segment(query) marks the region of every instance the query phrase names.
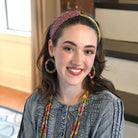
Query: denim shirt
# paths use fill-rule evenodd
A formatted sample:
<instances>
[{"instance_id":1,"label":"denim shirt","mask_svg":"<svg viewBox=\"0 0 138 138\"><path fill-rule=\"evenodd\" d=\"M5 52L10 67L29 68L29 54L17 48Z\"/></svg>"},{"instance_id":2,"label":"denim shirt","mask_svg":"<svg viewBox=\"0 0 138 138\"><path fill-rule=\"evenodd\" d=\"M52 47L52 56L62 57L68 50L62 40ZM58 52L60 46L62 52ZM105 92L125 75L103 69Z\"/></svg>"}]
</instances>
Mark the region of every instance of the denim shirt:
<instances>
[{"instance_id":1,"label":"denim shirt","mask_svg":"<svg viewBox=\"0 0 138 138\"><path fill-rule=\"evenodd\" d=\"M111 93L107 91L103 91L98 94L99 95L94 95L92 94L88 97L83 114L82 115L81 121L77 137L75 138L122 138L123 136L124 120L124 110L122 102L120 99ZM47 138L69 138L71 134L76 117L78 112L78 108L80 105L80 103L75 105L67 105L63 104L60 102L54 97L52 103L49 117L48 126ZM39 138L42 122L45 110L45 100L41 101L41 96L36 90L28 99L26 102L25 106L22 120L19 133L17 138Z\"/></svg>"}]
</instances>

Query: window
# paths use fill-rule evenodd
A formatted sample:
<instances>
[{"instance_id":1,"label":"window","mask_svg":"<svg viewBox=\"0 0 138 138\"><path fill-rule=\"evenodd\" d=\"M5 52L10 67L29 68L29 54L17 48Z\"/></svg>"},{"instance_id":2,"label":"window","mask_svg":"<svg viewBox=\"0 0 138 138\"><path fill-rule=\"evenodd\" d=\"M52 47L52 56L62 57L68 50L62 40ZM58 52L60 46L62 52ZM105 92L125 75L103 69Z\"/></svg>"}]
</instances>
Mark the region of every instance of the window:
<instances>
[{"instance_id":1,"label":"window","mask_svg":"<svg viewBox=\"0 0 138 138\"><path fill-rule=\"evenodd\" d=\"M0 0L0 31L3 30L10 30L26 32L30 32L31 30L31 1L29 0Z\"/></svg>"}]
</instances>

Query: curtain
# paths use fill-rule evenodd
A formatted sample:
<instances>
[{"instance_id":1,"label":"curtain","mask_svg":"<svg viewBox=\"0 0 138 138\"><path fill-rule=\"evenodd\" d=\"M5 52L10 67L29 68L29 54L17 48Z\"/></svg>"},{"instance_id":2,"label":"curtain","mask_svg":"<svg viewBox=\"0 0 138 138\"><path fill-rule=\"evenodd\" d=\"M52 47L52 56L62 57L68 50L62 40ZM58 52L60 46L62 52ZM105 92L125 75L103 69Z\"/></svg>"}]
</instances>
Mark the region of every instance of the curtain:
<instances>
[{"instance_id":1,"label":"curtain","mask_svg":"<svg viewBox=\"0 0 138 138\"><path fill-rule=\"evenodd\" d=\"M31 18L32 32L31 30L32 36L31 54L32 62L32 79L31 77L32 83L32 92L39 86L40 82L40 73L36 66L36 62L39 54L44 43L45 39L46 32L47 28L52 22L60 13L60 1L58 0L31 0Z\"/></svg>"}]
</instances>

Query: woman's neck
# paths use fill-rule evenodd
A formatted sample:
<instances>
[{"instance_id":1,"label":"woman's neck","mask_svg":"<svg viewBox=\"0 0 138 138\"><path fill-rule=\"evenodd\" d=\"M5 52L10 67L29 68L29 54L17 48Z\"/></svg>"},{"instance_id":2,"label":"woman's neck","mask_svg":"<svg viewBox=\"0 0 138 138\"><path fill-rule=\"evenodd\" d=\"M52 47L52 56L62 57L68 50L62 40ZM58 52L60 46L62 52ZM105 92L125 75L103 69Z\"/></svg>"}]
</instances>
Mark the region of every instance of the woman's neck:
<instances>
[{"instance_id":1,"label":"woman's neck","mask_svg":"<svg viewBox=\"0 0 138 138\"><path fill-rule=\"evenodd\" d=\"M83 91L81 86L69 86L61 85L63 86L60 85L58 92L57 99L64 104L69 105L71 105L78 104L81 100L83 96L84 92L84 89Z\"/></svg>"}]
</instances>

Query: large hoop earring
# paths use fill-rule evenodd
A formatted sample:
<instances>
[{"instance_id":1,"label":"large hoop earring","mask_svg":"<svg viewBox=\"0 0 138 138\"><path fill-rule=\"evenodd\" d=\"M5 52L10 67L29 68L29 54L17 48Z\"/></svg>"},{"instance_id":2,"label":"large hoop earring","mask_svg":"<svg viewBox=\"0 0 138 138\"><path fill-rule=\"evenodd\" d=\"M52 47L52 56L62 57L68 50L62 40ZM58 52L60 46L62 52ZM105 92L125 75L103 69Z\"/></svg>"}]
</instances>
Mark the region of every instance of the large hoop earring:
<instances>
[{"instance_id":1,"label":"large hoop earring","mask_svg":"<svg viewBox=\"0 0 138 138\"><path fill-rule=\"evenodd\" d=\"M55 60L52 58L50 58L46 60L45 65L45 69L48 73L53 74L55 71L56 73ZM48 63L51 62L52 62L54 66L54 69L53 70L49 70L48 67Z\"/></svg>"},{"instance_id":2,"label":"large hoop earring","mask_svg":"<svg viewBox=\"0 0 138 138\"><path fill-rule=\"evenodd\" d=\"M96 71L94 64L92 67L92 74L90 71L89 74L90 79L93 79L95 77Z\"/></svg>"}]
</instances>

